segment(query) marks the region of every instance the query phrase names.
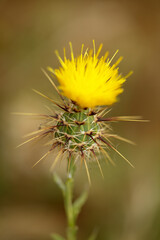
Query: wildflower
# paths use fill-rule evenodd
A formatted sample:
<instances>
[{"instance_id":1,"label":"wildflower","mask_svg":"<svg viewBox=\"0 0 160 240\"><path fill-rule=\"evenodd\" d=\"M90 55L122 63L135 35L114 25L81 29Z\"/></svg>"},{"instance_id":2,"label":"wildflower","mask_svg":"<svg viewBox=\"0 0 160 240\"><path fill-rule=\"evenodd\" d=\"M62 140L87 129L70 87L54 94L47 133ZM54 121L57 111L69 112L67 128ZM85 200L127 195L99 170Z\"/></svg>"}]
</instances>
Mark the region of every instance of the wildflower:
<instances>
[{"instance_id":1,"label":"wildflower","mask_svg":"<svg viewBox=\"0 0 160 240\"><path fill-rule=\"evenodd\" d=\"M64 61L56 51L56 54L62 66L58 69L47 68L58 79L59 83L58 89L49 75L43 70L44 73L57 92L60 97L61 102L57 102L51 98L36 90L33 90L43 97L49 100L60 109L52 114L35 114L45 119L45 122L39 130L28 135L33 137L22 144L47 136L49 137L49 142L47 143L50 147L49 150L34 166L57 148L59 148L59 152L53 163L53 168L63 154L68 153L68 168L72 157L77 161L80 159L85 165L89 181L90 183L90 177L86 160L95 159L103 176L102 169L97 155L102 152L110 162L114 164L108 152L108 149L112 149L122 157L133 167L133 166L113 145L110 139L114 138L131 143L132 142L115 134L112 134L110 127L110 122L125 121L140 121L138 117L105 117L109 111L108 106L109 106L117 101L117 97L123 90L122 85L131 72L125 77L119 74L118 64L121 62L122 58L121 56L112 66L111 63L117 52L114 55L110 60L108 57L108 51L103 57L98 57L102 48L102 43L96 53L94 40L93 42L93 49L83 52L84 45L82 45L80 56L74 57L72 46L70 42L71 54L71 59L67 59L64 48Z\"/></svg>"}]
</instances>

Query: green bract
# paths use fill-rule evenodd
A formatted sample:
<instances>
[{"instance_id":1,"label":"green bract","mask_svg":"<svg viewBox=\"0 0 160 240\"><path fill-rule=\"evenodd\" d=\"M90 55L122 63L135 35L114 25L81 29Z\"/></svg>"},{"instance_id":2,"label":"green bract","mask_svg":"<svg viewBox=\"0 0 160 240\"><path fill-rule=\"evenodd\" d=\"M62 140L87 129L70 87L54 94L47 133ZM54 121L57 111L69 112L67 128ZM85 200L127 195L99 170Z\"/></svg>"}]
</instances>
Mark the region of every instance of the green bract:
<instances>
[{"instance_id":1,"label":"green bract","mask_svg":"<svg viewBox=\"0 0 160 240\"><path fill-rule=\"evenodd\" d=\"M86 110L82 110L84 111L71 113L66 112L62 114L57 125L57 128L55 133L55 137L60 139L60 140L64 145L65 149L77 151L86 150L89 148L94 148L96 145L94 140L94 136L95 136L100 132L100 128L99 124L95 120L95 116L93 115L89 115L89 112Z\"/></svg>"}]
</instances>

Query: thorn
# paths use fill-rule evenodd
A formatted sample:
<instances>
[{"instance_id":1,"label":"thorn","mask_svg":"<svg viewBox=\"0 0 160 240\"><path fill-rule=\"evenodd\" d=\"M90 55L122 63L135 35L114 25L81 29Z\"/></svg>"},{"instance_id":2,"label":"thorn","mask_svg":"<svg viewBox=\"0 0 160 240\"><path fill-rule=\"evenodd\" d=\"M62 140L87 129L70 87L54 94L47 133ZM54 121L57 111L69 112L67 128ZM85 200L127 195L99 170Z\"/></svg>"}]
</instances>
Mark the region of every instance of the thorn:
<instances>
[{"instance_id":1,"label":"thorn","mask_svg":"<svg viewBox=\"0 0 160 240\"><path fill-rule=\"evenodd\" d=\"M103 118L97 117L97 122L101 122L105 121L103 122L107 121L114 122L120 121L135 122L149 122L149 120L142 120L140 116L119 116L117 117Z\"/></svg>"},{"instance_id":2,"label":"thorn","mask_svg":"<svg viewBox=\"0 0 160 240\"><path fill-rule=\"evenodd\" d=\"M39 137L43 136L43 134L35 136L30 139L29 139L26 141L18 145L16 148L18 148L31 141Z\"/></svg>"},{"instance_id":3,"label":"thorn","mask_svg":"<svg viewBox=\"0 0 160 240\"><path fill-rule=\"evenodd\" d=\"M81 162L84 161L86 170L89 183L90 186L91 184L91 180L88 167L85 159L84 153L82 149L82 146L80 152L81 150Z\"/></svg>"},{"instance_id":4,"label":"thorn","mask_svg":"<svg viewBox=\"0 0 160 240\"><path fill-rule=\"evenodd\" d=\"M57 119L58 117L57 113L55 116L53 115L40 114L36 113L29 113L17 112L13 112L10 114L16 115L29 116L36 116L48 118L52 118Z\"/></svg>"},{"instance_id":5,"label":"thorn","mask_svg":"<svg viewBox=\"0 0 160 240\"><path fill-rule=\"evenodd\" d=\"M49 133L49 132L55 131L55 129L53 129L57 127L57 125L54 126L46 127L47 128L39 129L39 130L35 131L28 134L27 134L24 137L25 138L44 131L48 129L52 129L51 130L46 132L46 133ZM52 131L51 131L52 130Z\"/></svg>"},{"instance_id":6,"label":"thorn","mask_svg":"<svg viewBox=\"0 0 160 240\"><path fill-rule=\"evenodd\" d=\"M54 171L53 170L55 167L58 160L61 155L63 155L63 149L61 149L54 161L50 169L50 171Z\"/></svg>"},{"instance_id":7,"label":"thorn","mask_svg":"<svg viewBox=\"0 0 160 240\"><path fill-rule=\"evenodd\" d=\"M42 160L46 157L49 155L47 154L49 154L60 144L57 142L53 144L50 150L39 159L32 167L33 168Z\"/></svg>"},{"instance_id":8,"label":"thorn","mask_svg":"<svg viewBox=\"0 0 160 240\"><path fill-rule=\"evenodd\" d=\"M64 98L63 98L55 84L45 70L43 68L41 69L44 74L48 79L57 92L60 97L65 104Z\"/></svg>"},{"instance_id":9,"label":"thorn","mask_svg":"<svg viewBox=\"0 0 160 240\"><path fill-rule=\"evenodd\" d=\"M105 155L111 164L115 167L116 165L113 161L109 154L107 154L109 153L102 148L104 147L99 146L102 151Z\"/></svg>"},{"instance_id":10,"label":"thorn","mask_svg":"<svg viewBox=\"0 0 160 240\"><path fill-rule=\"evenodd\" d=\"M100 170L100 172L103 178L104 178L103 172L101 166L97 157L93 149L91 149L91 151L95 158L97 162L98 166Z\"/></svg>"},{"instance_id":11,"label":"thorn","mask_svg":"<svg viewBox=\"0 0 160 240\"><path fill-rule=\"evenodd\" d=\"M98 139L105 143L107 145L121 156L130 166L134 168L134 167L127 158L126 158L115 148L104 139L103 138L99 136Z\"/></svg>"},{"instance_id":12,"label":"thorn","mask_svg":"<svg viewBox=\"0 0 160 240\"><path fill-rule=\"evenodd\" d=\"M107 133L108 137L112 137L120 140L133 145L137 145L132 141L117 135L113 134L108 134Z\"/></svg>"},{"instance_id":13,"label":"thorn","mask_svg":"<svg viewBox=\"0 0 160 240\"><path fill-rule=\"evenodd\" d=\"M87 163L84 157L82 157L85 164L85 166L88 178L89 184L91 187L91 180L89 170L87 164Z\"/></svg>"},{"instance_id":14,"label":"thorn","mask_svg":"<svg viewBox=\"0 0 160 240\"><path fill-rule=\"evenodd\" d=\"M47 99L53 103L60 108L67 112L68 112L67 106L64 106L64 107L60 105L52 99L40 92L34 89L32 89L34 92Z\"/></svg>"},{"instance_id":15,"label":"thorn","mask_svg":"<svg viewBox=\"0 0 160 240\"><path fill-rule=\"evenodd\" d=\"M42 160L46 157L47 157L47 156L51 151L50 150L42 156L32 167L33 168Z\"/></svg>"}]
</instances>

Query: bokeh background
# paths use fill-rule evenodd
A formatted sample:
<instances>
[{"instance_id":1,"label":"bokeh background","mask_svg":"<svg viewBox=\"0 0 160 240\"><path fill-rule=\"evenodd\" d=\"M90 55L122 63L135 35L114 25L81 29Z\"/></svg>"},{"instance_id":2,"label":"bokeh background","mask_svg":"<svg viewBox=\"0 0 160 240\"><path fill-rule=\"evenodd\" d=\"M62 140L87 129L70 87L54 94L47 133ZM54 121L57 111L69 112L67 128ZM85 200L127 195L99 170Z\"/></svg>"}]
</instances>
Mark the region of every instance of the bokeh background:
<instances>
[{"instance_id":1,"label":"bokeh background","mask_svg":"<svg viewBox=\"0 0 160 240\"><path fill-rule=\"evenodd\" d=\"M66 224L61 193L53 181L52 176L49 170L54 157L46 160L39 164L36 168L32 169L32 165L39 159L46 150L41 143L28 144L18 149L15 147L24 140L22 136L33 130L37 129L40 123L37 119L11 115L11 112L47 112L45 105L54 107L44 99L34 93L31 89L35 88L57 99L56 94L40 69L49 66L56 68L59 64L54 52L57 48L62 55L64 46L69 51L69 40L73 43L75 54L79 54L82 42L87 47L92 47L92 40L95 39L97 48L100 43L104 44L102 54L109 49L110 57L118 48L120 51L117 57L121 55L125 58L120 65L120 71L125 74L133 69L134 73L125 84L125 91L120 97L120 101L113 106L109 116L124 115L141 115L145 119L149 119L150 123L116 123L112 125L115 132L136 142L137 146L132 146L125 143L115 142L116 147L134 164L135 169L133 169L115 153L110 153L117 167L106 164L103 158L101 162L106 179L102 180L97 166L93 163L89 165L92 181L92 185L87 203L84 207L78 221L79 229L79 239L86 239L94 227L99 229L98 240L160 240L160 234L160 102L160 81L159 77L160 35L160 1L94 0L69 1L39 0L32 1L16 0L0 0L0 89L1 108L0 141L1 145L0 158L0 240L50 240L50 232L58 232L65 236L65 228ZM79 193L89 185L84 168L77 171L75 195ZM56 170L65 177L65 169L59 164Z\"/></svg>"}]
</instances>

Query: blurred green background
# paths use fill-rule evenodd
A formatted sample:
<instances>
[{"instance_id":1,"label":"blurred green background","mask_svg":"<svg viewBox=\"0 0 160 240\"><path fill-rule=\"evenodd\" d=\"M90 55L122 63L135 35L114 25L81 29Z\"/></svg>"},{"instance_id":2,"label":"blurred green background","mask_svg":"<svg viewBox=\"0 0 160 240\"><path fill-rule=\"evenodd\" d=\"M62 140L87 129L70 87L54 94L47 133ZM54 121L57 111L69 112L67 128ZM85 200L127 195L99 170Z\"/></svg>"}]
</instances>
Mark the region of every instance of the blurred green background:
<instances>
[{"instance_id":1,"label":"blurred green background","mask_svg":"<svg viewBox=\"0 0 160 240\"><path fill-rule=\"evenodd\" d=\"M49 240L50 232L58 232L64 235L66 223L61 193L52 180L52 175L49 170L53 157L42 162L36 168L32 169L32 165L39 159L46 150L41 143L28 144L18 149L15 147L23 141L22 136L29 132L38 128L40 122L29 117L13 116L10 112L46 112L45 104L51 106L47 101L34 93L31 89L35 88L55 98L58 98L40 68L49 66L56 68L59 64L54 52L57 48L61 55L65 46L69 55L68 41L72 41L75 54L79 54L82 42L87 47L92 47L92 40L95 39L97 48L101 41L104 45L102 54L109 49L110 57L117 49L121 50L119 54L125 57L120 66L120 71L126 74L132 69L134 73L125 84L125 91L120 97L120 102L113 105L111 115L141 115L145 119L150 119L150 123L113 123L112 128L117 133L136 142L137 146L131 146L126 143L115 142L116 147L134 164L135 169L131 168L126 162L114 153L110 153L117 167L107 165L103 159L101 162L106 180L102 180L97 166L93 163L89 165L92 180L92 184L88 201L79 217L78 223L80 228L79 239L85 239L94 228L99 228L98 240L160 240L160 234L160 102L160 81L159 77L160 35L160 1L145 1L91 0L71 1L37 0L33 1L15 0L0 0L0 77L1 121L0 128L1 132L0 171L0 240ZM76 195L88 186L88 182L84 168L77 170L76 183ZM63 165L58 165L57 170L62 176L66 175Z\"/></svg>"}]
</instances>

